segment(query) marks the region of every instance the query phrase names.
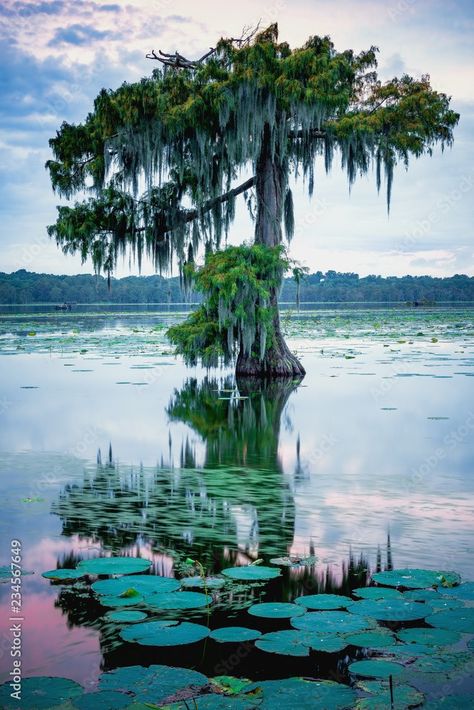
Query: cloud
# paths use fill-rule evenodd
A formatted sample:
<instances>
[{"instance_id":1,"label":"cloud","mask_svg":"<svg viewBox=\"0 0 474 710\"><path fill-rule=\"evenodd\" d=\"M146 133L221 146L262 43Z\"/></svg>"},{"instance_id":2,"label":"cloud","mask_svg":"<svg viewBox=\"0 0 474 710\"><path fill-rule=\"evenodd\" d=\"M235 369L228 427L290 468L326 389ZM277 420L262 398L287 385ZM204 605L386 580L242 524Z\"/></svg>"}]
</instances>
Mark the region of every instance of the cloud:
<instances>
[{"instance_id":1,"label":"cloud","mask_svg":"<svg viewBox=\"0 0 474 710\"><path fill-rule=\"evenodd\" d=\"M70 44L79 46L88 45L92 42L117 37L117 33L109 31L100 31L89 25L74 24L67 27L57 29L52 39L48 42L48 46L53 47L59 44Z\"/></svg>"},{"instance_id":2,"label":"cloud","mask_svg":"<svg viewBox=\"0 0 474 710\"><path fill-rule=\"evenodd\" d=\"M47 1L34 3L22 2L15 2L9 6L8 5L0 6L0 15L8 17L20 16L21 17L29 17L42 14L51 15L57 15L63 12L65 5L64 0L51 0Z\"/></svg>"},{"instance_id":3,"label":"cloud","mask_svg":"<svg viewBox=\"0 0 474 710\"><path fill-rule=\"evenodd\" d=\"M122 8L121 9L120 5L114 4L108 4L100 5L100 4L96 6L96 9L101 12L121 12Z\"/></svg>"}]
</instances>

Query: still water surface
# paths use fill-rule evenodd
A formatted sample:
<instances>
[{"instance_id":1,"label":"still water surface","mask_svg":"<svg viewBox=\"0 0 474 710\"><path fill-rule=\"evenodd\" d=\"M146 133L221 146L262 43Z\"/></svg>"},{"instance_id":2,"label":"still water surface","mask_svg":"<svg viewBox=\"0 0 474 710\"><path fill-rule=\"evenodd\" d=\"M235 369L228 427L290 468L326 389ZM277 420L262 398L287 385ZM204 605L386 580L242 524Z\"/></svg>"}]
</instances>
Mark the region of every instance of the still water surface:
<instances>
[{"instance_id":1,"label":"still water surface","mask_svg":"<svg viewBox=\"0 0 474 710\"><path fill-rule=\"evenodd\" d=\"M204 658L196 652L126 648L103 616L103 608L85 591L79 593L41 578L41 572L104 553L139 555L151 559L156 573L167 576L186 574L185 558L199 559L212 575L229 566L283 555L314 555L318 562L309 568L284 574L282 581L237 591L216 605L210 626L245 625L246 608L255 601L288 601L308 591L347 591L364 585L371 571L385 566L455 569L466 579L474 579L474 308L331 309L322 307L282 315L291 348L299 352L308 373L303 381L264 386L234 380L230 372L186 368L173 355L163 333L180 313L117 310L62 313L8 311L0 316L1 418L0 443L1 565L9 563L8 540L22 540L25 568L35 573L24 578L24 614L23 663L25 675L65 675L92 689L101 671L129 663L162 663L192 667L215 676L223 650L211 642ZM217 670L251 678L314 674L309 659L283 661L253 649L234 666ZM6 679L9 663L2 655L0 682ZM7 604L8 586L0 583L0 601ZM261 630L287 627L262 620ZM203 612L186 612L181 618L203 619Z\"/></svg>"}]
</instances>

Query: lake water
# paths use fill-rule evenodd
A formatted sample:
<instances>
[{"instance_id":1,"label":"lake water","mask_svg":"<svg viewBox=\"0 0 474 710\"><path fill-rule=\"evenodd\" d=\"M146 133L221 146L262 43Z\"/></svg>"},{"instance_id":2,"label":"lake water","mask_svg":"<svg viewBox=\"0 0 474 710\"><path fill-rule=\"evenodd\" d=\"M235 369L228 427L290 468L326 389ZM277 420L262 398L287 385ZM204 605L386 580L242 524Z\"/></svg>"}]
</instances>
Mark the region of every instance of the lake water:
<instances>
[{"instance_id":1,"label":"lake water","mask_svg":"<svg viewBox=\"0 0 474 710\"><path fill-rule=\"evenodd\" d=\"M55 313L48 309L4 309L0 315L1 423L0 435L1 565L10 565L9 540L21 540L24 569L35 573L23 576L23 676L66 676L93 690L101 672L124 665L158 663L194 668L209 676L224 674L256 679L296 676L334 678L334 668L347 683L347 659L284 657L250 647L233 657L223 644L209 641L204 654L198 644L165 649L124 643L87 584L54 584L40 573L103 554L140 556L152 561L154 573L170 577L190 574L185 558L197 559L211 576L225 568L283 556L316 557L311 566L283 570L282 578L260 585L241 585L218 596L209 619L211 628L242 625L266 631L290 628L287 620L253 619L246 609L257 601L290 601L302 594L333 591L344 594L365 584L374 570L397 567L455 570L466 580L474 579L474 308L461 306L438 308L330 307L319 305L281 315L290 347L298 352L308 373L302 382L262 384L235 381L231 372L187 368L173 356L164 331L184 313L134 308L91 308ZM0 683L9 678L8 628L2 634ZM182 612L178 617L206 623L206 609ZM10 588L0 583L3 622L7 618ZM456 692L473 691L467 674L457 681ZM158 618L177 618L177 613L163 613Z\"/></svg>"}]
</instances>

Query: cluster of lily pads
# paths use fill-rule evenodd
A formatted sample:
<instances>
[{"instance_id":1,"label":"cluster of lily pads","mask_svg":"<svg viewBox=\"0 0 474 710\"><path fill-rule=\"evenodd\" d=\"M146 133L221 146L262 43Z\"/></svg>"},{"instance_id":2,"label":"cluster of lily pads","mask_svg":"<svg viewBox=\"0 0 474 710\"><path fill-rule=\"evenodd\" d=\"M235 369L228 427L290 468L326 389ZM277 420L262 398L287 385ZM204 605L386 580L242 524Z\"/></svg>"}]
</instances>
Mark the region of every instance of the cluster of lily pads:
<instances>
[{"instance_id":1,"label":"cluster of lily pads","mask_svg":"<svg viewBox=\"0 0 474 710\"><path fill-rule=\"evenodd\" d=\"M43 572L44 577L62 583L88 576L108 576L92 583L91 588L102 606L109 609L105 618L117 624L121 639L128 643L156 647L176 646L196 643L209 638L218 643L253 643L260 652L306 658L313 652L344 662L344 683L296 678L256 682L229 678L209 679L196 671L160 666L121 668L101 675L98 692L88 693L68 679L34 678L24 680L28 710L50 707L73 708L142 708L146 706L185 710L191 697L196 708L275 708L276 696L281 707L371 710L377 708L408 708L425 704L425 697L418 687L429 688L435 699L427 701L426 707L474 707L474 696L446 696L446 688L456 679L468 677L472 669L474 644L474 582L462 583L457 573L410 569L380 572L373 575L372 586L354 589L351 597L338 594L310 594L298 597L292 602L257 602L248 607L250 626L229 626L212 630L206 625L178 619L149 618L148 614L196 609L209 613L216 595L228 584L272 580L282 574L277 566L254 565L226 568L216 577L194 576L179 580L147 574L151 563L147 560L125 557L108 557L81 561L75 569L60 569ZM291 628L264 633L258 629L258 619L286 620ZM0 687L0 706L9 709L6 684ZM289 564L285 558L274 560L281 567Z\"/></svg>"}]
</instances>

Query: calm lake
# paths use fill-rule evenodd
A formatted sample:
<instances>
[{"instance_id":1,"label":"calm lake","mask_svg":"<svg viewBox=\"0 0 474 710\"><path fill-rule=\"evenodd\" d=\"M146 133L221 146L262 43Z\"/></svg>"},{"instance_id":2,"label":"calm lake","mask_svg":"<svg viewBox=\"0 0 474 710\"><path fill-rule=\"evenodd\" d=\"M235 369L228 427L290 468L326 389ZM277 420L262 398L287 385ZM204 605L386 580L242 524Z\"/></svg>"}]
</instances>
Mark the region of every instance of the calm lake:
<instances>
[{"instance_id":1,"label":"calm lake","mask_svg":"<svg viewBox=\"0 0 474 710\"><path fill-rule=\"evenodd\" d=\"M366 586L375 571L402 567L457 571L464 581L474 579L474 306L421 308L372 306L334 307L306 304L303 311L283 310L282 318L289 345L301 358L307 372L304 380L266 385L235 380L231 371L189 369L175 358L165 336L166 328L184 315L184 309L76 307L70 312L56 312L47 307L3 308L0 317L0 427L1 567L10 565L10 540L21 540L23 576L23 625L22 668L24 676L65 676L93 690L101 673L121 666L159 664L191 668L208 676L229 675L256 680L305 676L350 682L346 665L361 655L352 645L346 652L289 656L265 652L251 644L223 644L213 640L181 646L155 647L126 642L120 635L121 626L105 615L111 610L91 592L89 579L63 584L41 577L43 571L75 567L81 560L109 554L150 559L154 575L179 578L196 574L196 559L213 578L224 569L262 560L265 567L275 558L310 558L304 566L282 566L278 579L218 587L211 606L181 610L151 609L149 619L183 619L216 628L230 626L252 627L263 633L291 628L288 618L251 617L247 609L257 602L291 602L298 596L323 592L350 595L352 589ZM470 669L449 680L459 697L474 693ZM7 681L11 667L6 629L2 636L0 682ZM437 673L425 667L416 687L433 696ZM0 586L3 623L10 603L9 575ZM456 646L464 655L472 633Z\"/></svg>"}]
</instances>

